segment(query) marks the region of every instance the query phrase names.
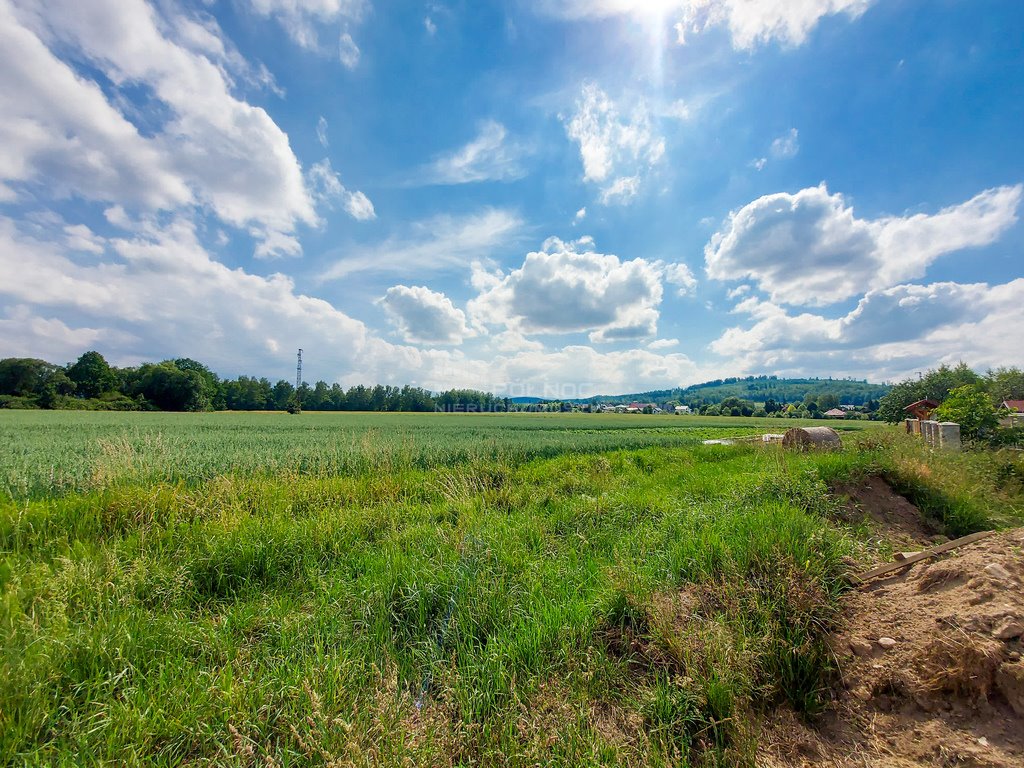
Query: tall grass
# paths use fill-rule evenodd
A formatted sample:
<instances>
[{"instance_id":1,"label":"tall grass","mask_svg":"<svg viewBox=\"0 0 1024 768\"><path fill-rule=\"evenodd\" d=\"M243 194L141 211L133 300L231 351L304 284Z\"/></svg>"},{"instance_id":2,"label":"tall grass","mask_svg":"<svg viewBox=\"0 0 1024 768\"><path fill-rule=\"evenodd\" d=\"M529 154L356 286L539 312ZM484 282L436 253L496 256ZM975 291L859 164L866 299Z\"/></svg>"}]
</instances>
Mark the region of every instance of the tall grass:
<instances>
[{"instance_id":1,"label":"tall grass","mask_svg":"<svg viewBox=\"0 0 1024 768\"><path fill-rule=\"evenodd\" d=\"M897 449L883 443L834 455L796 455L760 445L708 446L674 436L677 445L580 452L515 460L485 452L432 465L394 459L386 470L336 475L296 469L131 482L0 503L0 763L34 765L661 765L751 765L760 714L783 705L813 717L825 701L833 670L825 639L836 626L847 557L865 552L848 530L834 523L826 483L903 461Z\"/></svg>"},{"instance_id":2,"label":"tall grass","mask_svg":"<svg viewBox=\"0 0 1024 768\"><path fill-rule=\"evenodd\" d=\"M571 453L593 453L617 449L692 444L706 437L738 436L778 428L778 420L721 417L563 414L423 414L307 413L297 417L282 413L205 413L197 414L21 411L0 411L0 496L20 500L101 490L123 485L202 482L218 476L247 477L275 477L285 473L322 478L389 473L410 468L427 469L454 463L490 460L508 464ZM860 430L866 421L845 425Z\"/></svg>"}]
</instances>

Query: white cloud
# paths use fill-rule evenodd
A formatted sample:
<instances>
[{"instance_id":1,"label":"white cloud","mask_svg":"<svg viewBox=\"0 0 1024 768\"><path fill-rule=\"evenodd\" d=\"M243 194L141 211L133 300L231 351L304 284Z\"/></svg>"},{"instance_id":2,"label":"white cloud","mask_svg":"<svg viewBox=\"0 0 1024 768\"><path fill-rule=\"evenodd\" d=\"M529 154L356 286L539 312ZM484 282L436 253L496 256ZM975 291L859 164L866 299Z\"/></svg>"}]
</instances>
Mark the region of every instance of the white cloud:
<instances>
[{"instance_id":1,"label":"white cloud","mask_svg":"<svg viewBox=\"0 0 1024 768\"><path fill-rule=\"evenodd\" d=\"M928 266L939 256L966 248L989 245L1018 220L1016 213L1024 186L989 188L965 203L946 208L933 215L920 214L870 220L858 219L841 194L830 194L824 184L792 194L780 193L765 196L731 213L722 230L715 234L704 250L708 276L720 280L752 279L777 302L796 305L823 306L863 293L865 289L882 288L923 276Z\"/></svg>"},{"instance_id":2,"label":"white cloud","mask_svg":"<svg viewBox=\"0 0 1024 768\"><path fill-rule=\"evenodd\" d=\"M421 286L411 286L398 285L389 288L384 296L376 302L382 306L405 340L410 342L428 344L460 344L466 337L474 335L467 325L465 313L453 305L445 295Z\"/></svg>"},{"instance_id":3,"label":"white cloud","mask_svg":"<svg viewBox=\"0 0 1024 768\"><path fill-rule=\"evenodd\" d=\"M66 234L65 244L72 251L86 252L96 254L102 254L105 250L106 239L98 236L87 225L66 225L63 230Z\"/></svg>"},{"instance_id":4,"label":"white cloud","mask_svg":"<svg viewBox=\"0 0 1024 768\"><path fill-rule=\"evenodd\" d=\"M544 349L544 345L540 341L532 340L519 332L512 330L506 330L491 337L491 343L494 348L503 353L517 353L525 351L540 351Z\"/></svg>"},{"instance_id":5,"label":"white cloud","mask_svg":"<svg viewBox=\"0 0 1024 768\"><path fill-rule=\"evenodd\" d=\"M333 200L340 200L342 206L346 212L358 221L366 221L376 218L375 210L371 201L360 191L351 191L345 188L341 182L340 177L331 166L330 160L326 158L312 166L307 173L310 189L320 202L331 205Z\"/></svg>"},{"instance_id":6,"label":"white cloud","mask_svg":"<svg viewBox=\"0 0 1024 768\"><path fill-rule=\"evenodd\" d=\"M750 326L728 328L711 346L712 351L731 359L744 370L819 371L826 368L837 374L869 375L879 380L901 378L922 364L932 365L962 360L978 368L1020 363L1024 358L1020 352L1006 348L1004 328L1017 327L1024 321L1024 278L1000 285L944 283L921 285L901 285L868 292L851 312L834 319L811 313L791 314L777 305L749 298L737 305L735 312L748 315L753 321Z\"/></svg>"},{"instance_id":7,"label":"white cloud","mask_svg":"<svg viewBox=\"0 0 1024 768\"><path fill-rule=\"evenodd\" d=\"M539 0L539 10L566 19L602 19L625 15L655 23L677 18L675 28L680 44L684 44L689 35L702 33L713 27L726 26L736 49L748 49L774 41L793 46L802 44L823 17L842 14L854 20L865 12L875 0Z\"/></svg>"},{"instance_id":8,"label":"white cloud","mask_svg":"<svg viewBox=\"0 0 1024 768\"><path fill-rule=\"evenodd\" d=\"M523 222L517 214L504 209L486 209L478 213L462 217L440 216L414 223L405 237L392 237L373 247L345 249L345 256L337 261L321 275L321 280L330 280L361 272L398 273L412 277L458 268L467 269L476 260L488 257L494 249L514 243L521 233Z\"/></svg>"},{"instance_id":9,"label":"white cloud","mask_svg":"<svg viewBox=\"0 0 1024 768\"><path fill-rule=\"evenodd\" d=\"M680 296L686 296L693 295L696 289L697 281L689 267L685 264L681 263L677 263L666 266L665 270L665 281L677 287L677 294Z\"/></svg>"},{"instance_id":10,"label":"white cloud","mask_svg":"<svg viewBox=\"0 0 1024 768\"><path fill-rule=\"evenodd\" d=\"M662 264L641 259L622 261L616 256L595 253L590 238L568 243L553 237L545 242L541 251L528 253L521 267L506 274L478 276L475 282L482 292L469 303L470 316L476 321L489 326L502 326L523 333L564 333L589 332L592 342L606 342L649 337L655 333L662 293Z\"/></svg>"},{"instance_id":11,"label":"white cloud","mask_svg":"<svg viewBox=\"0 0 1024 768\"><path fill-rule=\"evenodd\" d=\"M726 26L730 33L733 45L737 49L750 50L758 45L777 41L786 45L799 46L823 17L843 14L854 20L865 12L874 0L771 0L767 2L751 2L747 0L690 0L682 4L682 17L675 27L680 44L684 44L687 35L701 33L714 26Z\"/></svg>"},{"instance_id":12,"label":"white cloud","mask_svg":"<svg viewBox=\"0 0 1024 768\"><path fill-rule=\"evenodd\" d=\"M717 371L700 368L682 353L660 354L641 349L607 352L599 352L589 346L569 346L557 351L525 351L507 359L499 358L494 365L494 375L511 394L550 397L588 397L596 395L635 392L684 385L720 375Z\"/></svg>"},{"instance_id":13,"label":"white cloud","mask_svg":"<svg viewBox=\"0 0 1024 768\"><path fill-rule=\"evenodd\" d=\"M677 339L674 338L670 339L659 339L651 342L647 345L647 349L654 351L657 351L677 347L681 342Z\"/></svg>"},{"instance_id":14,"label":"white cloud","mask_svg":"<svg viewBox=\"0 0 1024 768\"><path fill-rule=\"evenodd\" d=\"M128 204L169 209L192 201L192 191L175 168L173 158L160 145L145 137L109 103L97 85L78 76L73 69L53 55L38 35L19 22L10 3L0 1L0 66L6 73L0 80L0 111L5 116L0 122L0 179L9 183L44 183L50 195L58 198L76 195L99 200L122 200ZM6 197L16 194L9 186Z\"/></svg>"},{"instance_id":15,"label":"white cloud","mask_svg":"<svg viewBox=\"0 0 1024 768\"><path fill-rule=\"evenodd\" d=\"M427 34L431 37L435 36L437 32L437 25L430 16L424 17L424 27Z\"/></svg>"},{"instance_id":16,"label":"white cloud","mask_svg":"<svg viewBox=\"0 0 1024 768\"><path fill-rule=\"evenodd\" d=\"M376 218L376 213L373 204L363 192L359 191L352 192L346 191L343 196L343 206L347 213L357 220L362 221L372 220Z\"/></svg>"},{"instance_id":17,"label":"white cloud","mask_svg":"<svg viewBox=\"0 0 1024 768\"><path fill-rule=\"evenodd\" d=\"M770 147L770 152L773 157L779 159L788 159L794 157L799 151L799 134L797 128L791 128L788 132L774 139Z\"/></svg>"},{"instance_id":18,"label":"white cloud","mask_svg":"<svg viewBox=\"0 0 1024 768\"><path fill-rule=\"evenodd\" d=\"M299 223L317 224L314 203L304 184L302 171L286 136L265 111L234 96L227 67L236 56L217 35L215 24L198 25L166 5L163 17L141 0L95 0L84 5L67 0L20 2L16 13L6 0L0 6L0 60L17 74L0 82L0 100L6 118L0 128L0 178L7 182L46 183L51 197L76 196L147 209L173 209L188 205L208 205L227 224L265 234L268 241L285 239ZM142 115L122 115L95 84L56 57L50 49L72 52L104 75L115 90L140 87L150 90L155 104ZM145 136L128 118L148 121Z\"/></svg>"},{"instance_id":19,"label":"white cloud","mask_svg":"<svg viewBox=\"0 0 1024 768\"><path fill-rule=\"evenodd\" d=\"M74 359L88 348L100 349L114 364L125 365L186 355L202 360L224 375L250 374L287 378L293 370L295 347L304 347L309 377L343 383L413 384L436 390L467 386L508 394L564 392L579 396L672 386L718 375L721 371L702 371L682 354L658 355L646 350L601 353L583 345L550 351L512 331L491 338L502 354L471 358L459 349L435 349L387 343L364 325L320 299L299 293L285 275L258 276L217 263L198 242L194 223L181 216L161 224L154 219L131 220L113 208L109 216L131 226L131 234L109 239L105 257L85 263L67 256L64 225L59 219L49 223L51 238L26 234L15 221L0 216L0 221L0 337L0 356L33 356L60 362Z\"/></svg>"},{"instance_id":20,"label":"white cloud","mask_svg":"<svg viewBox=\"0 0 1024 768\"><path fill-rule=\"evenodd\" d=\"M578 223L583 221L587 215L587 207L582 207L584 208L579 209L574 216L574 223Z\"/></svg>"},{"instance_id":21,"label":"white cloud","mask_svg":"<svg viewBox=\"0 0 1024 768\"><path fill-rule=\"evenodd\" d=\"M583 87L575 112L566 122L567 136L578 144L584 171L584 180L598 184L601 189L603 203L615 201L627 202L637 194L642 180L663 158L665 150L665 140L656 132L650 112L642 101L635 104L627 116L621 113L620 106L595 84L587 83Z\"/></svg>"},{"instance_id":22,"label":"white cloud","mask_svg":"<svg viewBox=\"0 0 1024 768\"><path fill-rule=\"evenodd\" d=\"M671 102L663 106L659 111L660 116L674 119L682 121L687 121L693 118L693 109L690 104L680 99Z\"/></svg>"},{"instance_id":23,"label":"white cloud","mask_svg":"<svg viewBox=\"0 0 1024 768\"><path fill-rule=\"evenodd\" d=\"M318 121L316 131L318 140L322 147L326 149L329 145L328 134L328 123L325 117L321 116Z\"/></svg>"},{"instance_id":24,"label":"white cloud","mask_svg":"<svg viewBox=\"0 0 1024 768\"><path fill-rule=\"evenodd\" d=\"M309 50L321 51L320 28L327 25L357 23L362 19L368 7L367 0L248 0L249 4L257 14L267 17L274 17L298 45ZM348 33L343 31L339 43L339 56L345 66L355 66L359 57L358 48ZM355 62L351 65L346 62L346 44L354 48ZM353 55L350 48L349 59Z\"/></svg>"},{"instance_id":25,"label":"white cloud","mask_svg":"<svg viewBox=\"0 0 1024 768\"><path fill-rule=\"evenodd\" d=\"M507 130L502 124L489 119L480 125L478 135L465 145L452 153L436 158L423 172L423 183L445 185L489 181L508 181L522 178L526 172L522 165L522 160L525 154L524 148L516 143L508 140Z\"/></svg>"},{"instance_id":26,"label":"white cloud","mask_svg":"<svg viewBox=\"0 0 1024 768\"><path fill-rule=\"evenodd\" d=\"M361 56L361 51L349 32L341 32L339 39L339 59L344 66L350 70L354 69L358 66Z\"/></svg>"},{"instance_id":27,"label":"white cloud","mask_svg":"<svg viewBox=\"0 0 1024 768\"><path fill-rule=\"evenodd\" d=\"M799 134L796 128L789 129L789 131L773 140L769 148L769 154L774 159L789 159L796 156L799 151ZM768 157L761 157L752 161L750 165L758 171L764 170L769 161Z\"/></svg>"}]
</instances>

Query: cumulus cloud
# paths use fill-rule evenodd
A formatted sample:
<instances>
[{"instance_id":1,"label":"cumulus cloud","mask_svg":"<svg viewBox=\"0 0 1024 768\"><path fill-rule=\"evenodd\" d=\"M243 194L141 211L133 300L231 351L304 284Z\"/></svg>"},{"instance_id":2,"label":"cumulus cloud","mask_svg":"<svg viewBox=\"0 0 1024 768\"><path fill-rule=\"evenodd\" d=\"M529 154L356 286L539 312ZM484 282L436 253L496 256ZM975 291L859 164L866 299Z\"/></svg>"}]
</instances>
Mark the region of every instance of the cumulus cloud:
<instances>
[{"instance_id":1,"label":"cumulus cloud","mask_svg":"<svg viewBox=\"0 0 1024 768\"><path fill-rule=\"evenodd\" d=\"M643 102L636 103L627 115L600 87L593 83L586 83L576 104L576 111L565 123L567 135L578 144L584 171L583 180L599 184L602 202L628 202L638 193L642 180L663 158L665 151L665 141L656 131L651 114Z\"/></svg>"},{"instance_id":2,"label":"cumulus cloud","mask_svg":"<svg viewBox=\"0 0 1024 768\"><path fill-rule=\"evenodd\" d=\"M795 305L824 306L864 293L865 288L882 288L923 276L928 266L942 255L966 248L989 245L1018 220L1016 213L1024 186L987 189L969 200L936 213L860 220L841 194L830 194L824 184L792 194L780 193L764 196L731 213L723 228L714 235L704 250L708 276L720 280L751 279L776 302Z\"/></svg>"},{"instance_id":3,"label":"cumulus cloud","mask_svg":"<svg viewBox=\"0 0 1024 768\"><path fill-rule=\"evenodd\" d=\"M941 282L925 285L906 284L868 292L848 314L833 318L811 313L792 314L780 306L751 297L738 304L734 311L752 318L749 327L731 327L710 345L713 352L732 359L745 370L819 370L824 366L840 374L870 375L882 380L902 377L926 360L930 365L961 360L980 368L1007 364L1005 337L999 330L1024 323L1024 278L1000 285Z\"/></svg>"},{"instance_id":4,"label":"cumulus cloud","mask_svg":"<svg viewBox=\"0 0 1024 768\"><path fill-rule=\"evenodd\" d=\"M169 208L188 203L194 198L188 183L176 170L173 157L162 147L141 135L135 126L110 105L99 86L80 77L71 67L54 56L38 35L20 22L13 7L5 0L0 3L0 64L7 74L0 81L0 109L5 117L0 122L0 179L8 183L45 181L51 195L58 198L79 195L90 199L113 200L156 208ZM8 187L8 197L16 192Z\"/></svg>"},{"instance_id":5,"label":"cumulus cloud","mask_svg":"<svg viewBox=\"0 0 1024 768\"><path fill-rule=\"evenodd\" d=\"M411 286L398 285L390 288L377 303L383 307L392 322L406 341L427 344L458 344L473 333L467 324L464 312L454 306L450 299L443 294L421 286Z\"/></svg>"},{"instance_id":6,"label":"cumulus cloud","mask_svg":"<svg viewBox=\"0 0 1024 768\"><path fill-rule=\"evenodd\" d=\"M0 326L0 356L36 356L59 362L75 359L84 349L97 348L118 366L187 355L201 359L222 374L255 373L272 377L290 375L295 347L305 348L310 375L351 385L356 383L415 384L432 389L474 387L511 395L563 391L581 396L671 386L721 374L721 370L701 370L684 355L638 350L603 353L581 344L550 351L511 330L490 337L499 354L475 359L459 349L437 349L386 342L361 323L321 299L299 293L291 279L283 275L259 276L218 263L199 242L196 225L188 218L130 220L113 208L110 216L133 230L109 239L103 256L84 261L69 258L65 226L58 218L28 234L25 225L0 216ZM431 319L448 316L448 341L455 342L460 316L430 291L419 293L420 305L434 304L442 309L419 324L424 328ZM405 323L415 323L414 314L404 312ZM435 335L440 341L447 327L443 324Z\"/></svg>"},{"instance_id":7,"label":"cumulus cloud","mask_svg":"<svg viewBox=\"0 0 1024 768\"><path fill-rule=\"evenodd\" d=\"M677 294L680 296L686 296L691 295L696 291L697 281L689 267L685 264L681 263L669 264L665 269L665 281L677 287Z\"/></svg>"},{"instance_id":8,"label":"cumulus cloud","mask_svg":"<svg viewBox=\"0 0 1024 768\"><path fill-rule=\"evenodd\" d=\"M541 250L527 255L521 267L506 274L478 275L475 284L481 288L481 293L469 303L470 316L482 324L508 327L522 333L562 333L589 332L591 342L605 342L643 338L654 335L659 314L657 308L662 298L663 264L642 259L623 261L616 256L596 253L589 237L568 244L554 237L545 242Z\"/></svg>"},{"instance_id":9,"label":"cumulus cloud","mask_svg":"<svg viewBox=\"0 0 1024 768\"><path fill-rule=\"evenodd\" d=\"M295 242L291 234L298 224L317 224L315 205L287 136L262 109L234 96L229 71L237 57L222 40L214 23L199 24L170 6L161 6L161 14L141 0L95 0L83 6L67 0L20 1L16 6L0 1L0 62L15 74L0 81L0 103L6 116L0 128L0 180L9 184L45 184L51 197L77 196L145 209L173 209L191 205L208 205L223 221L256 234L266 252L273 242ZM129 110L130 99L109 100L97 84L53 53L66 51L102 74L115 90L144 87L154 100L144 115L121 113L114 102Z\"/></svg>"},{"instance_id":10,"label":"cumulus cloud","mask_svg":"<svg viewBox=\"0 0 1024 768\"><path fill-rule=\"evenodd\" d=\"M639 19L653 20L676 19L675 28L680 45L685 43L690 35L700 34L714 27L725 26L729 31L734 48L746 50L775 41L787 45L797 46L803 43L822 18L835 15L844 15L852 19L860 17L875 0L803 0L797 1L773 0L766 1L750 0L539 0L539 8L546 13L569 19L608 18L627 15Z\"/></svg>"},{"instance_id":11,"label":"cumulus cloud","mask_svg":"<svg viewBox=\"0 0 1024 768\"><path fill-rule=\"evenodd\" d=\"M519 143L509 140L506 128L499 122L489 120L482 123L475 138L452 153L440 156L424 169L422 183L430 184L449 185L486 181L509 181L522 178L526 172L521 163L526 151Z\"/></svg>"},{"instance_id":12,"label":"cumulus cloud","mask_svg":"<svg viewBox=\"0 0 1024 768\"><path fill-rule=\"evenodd\" d=\"M344 257L339 259L321 275L321 280L332 280L360 272L400 273L406 275L418 275L460 268L468 269L474 261L488 257L495 248L515 243L521 233L523 222L516 213L502 209L486 209L477 213L459 217L444 215L413 223L404 236L392 237L373 247L346 249Z\"/></svg>"}]
</instances>

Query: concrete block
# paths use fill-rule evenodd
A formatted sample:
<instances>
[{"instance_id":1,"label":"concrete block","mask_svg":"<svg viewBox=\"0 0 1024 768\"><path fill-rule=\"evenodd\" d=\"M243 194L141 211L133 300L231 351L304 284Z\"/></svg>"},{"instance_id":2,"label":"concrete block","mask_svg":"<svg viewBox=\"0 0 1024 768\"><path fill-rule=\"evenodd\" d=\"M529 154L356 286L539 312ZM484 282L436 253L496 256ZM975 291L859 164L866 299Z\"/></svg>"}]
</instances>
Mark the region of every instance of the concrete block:
<instances>
[{"instance_id":1,"label":"concrete block","mask_svg":"<svg viewBox=\"0 0 1024 768\"><path fill-rule=\"evenodd\" d=\"M956 451L961 450L961 444L960 425L952 422L944 422L938 425L939 429L939 438L940 446L943 450Z\"/></svg>"}]
</instances>

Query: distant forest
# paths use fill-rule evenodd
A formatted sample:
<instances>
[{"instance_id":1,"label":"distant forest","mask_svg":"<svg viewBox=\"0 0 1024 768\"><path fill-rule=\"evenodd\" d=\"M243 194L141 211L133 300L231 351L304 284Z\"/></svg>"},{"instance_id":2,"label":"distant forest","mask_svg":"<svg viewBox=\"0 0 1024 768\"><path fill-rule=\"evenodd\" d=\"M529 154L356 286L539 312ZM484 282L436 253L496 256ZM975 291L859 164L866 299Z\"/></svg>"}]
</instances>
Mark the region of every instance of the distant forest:
<instances>
[{"instance_id":1,"label":"distant forest","mask_svg":"<svg viewBox=\"0 0 1024 768\"><path fill-rule=\"evenodd\" d=\"M864 406L885 396L893 388L886 384L870 384L866 380L805 378L782 378L772 375L719 379L687 387L626 395L589 398L583 402L598 401L602 403L655 402L675 401L696 411L703 407L718 404L732 398L760 403L790 403L801 402L808 398L817 399L826 395L844 405Z\"/></svg>"},{"instance_id":2,"label":"distant forest","mask_svg":"<svg viewBox=\"0 0 1024 768\"><path fill-rule=\"evenodd\" d=\"M402 411L499 411L513 408L511 401L484 392L457 389L436 393L417 387L355 386L345 390L337 383L330 385L320 380L313 385L303 383L297 392L293 383L282 379L273 384L269 379L241 376L235 379L222 379L200 362L184 358L126 368L111 367L100 353L91 351L83 354L76 362L63 366L32 358L10 358L0 360L0 408L196 411L227 410Z\"/></svg>"},{"instance_id":3,"label":"distant forest","mask_svg":"<svg viewBox=\"0 0 1024 768\"><path fill-rule=\"evenodd\" d=\"M354 386L347 389L321 381L311 385L304 382L297 392L291 381L243 376L233 379L222 379L197 360L184 358L123 368L111 367L100 353L89 350L74 362L63 366L32 358L0 359L0 408L197 411L230 410L392 411L513 411L590 410L592 405L612 405L637 401L663 406L666 410L685 404L697 413L745 415L777 413L805 417L842 404L870 414L878 407L878 400L891 391L891 386L846 379L790 379L767 376L722 379L684 388L570 401L512 400L476 390L454 389L439 393L413 386Z\"/></svg>"}]
</instances>

